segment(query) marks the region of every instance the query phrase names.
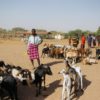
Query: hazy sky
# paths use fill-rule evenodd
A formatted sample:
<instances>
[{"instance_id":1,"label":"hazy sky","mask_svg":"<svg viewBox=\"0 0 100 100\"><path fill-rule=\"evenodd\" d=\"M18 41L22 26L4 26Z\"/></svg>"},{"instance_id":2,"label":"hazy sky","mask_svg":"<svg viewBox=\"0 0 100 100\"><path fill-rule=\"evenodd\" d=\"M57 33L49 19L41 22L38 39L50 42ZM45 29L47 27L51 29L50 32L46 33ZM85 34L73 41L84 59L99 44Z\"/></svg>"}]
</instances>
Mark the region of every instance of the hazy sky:
<instances>
[{"instance_id":1,"label":"hazy sky","mask_svg":"<svg viewBox=\"0 0 100 100\"><path fill-rule=\"evenodd\" d=\"M14 27L20 27L25 28L30 30L32 28L45 29L49 31L53 30L60 31L68 31L76 29L88 30L92 31L96 31L98 27L99 25L100 27L100 0L0 0L0 27L8 29L10 29Z\"/></svg>"}]
</instances>

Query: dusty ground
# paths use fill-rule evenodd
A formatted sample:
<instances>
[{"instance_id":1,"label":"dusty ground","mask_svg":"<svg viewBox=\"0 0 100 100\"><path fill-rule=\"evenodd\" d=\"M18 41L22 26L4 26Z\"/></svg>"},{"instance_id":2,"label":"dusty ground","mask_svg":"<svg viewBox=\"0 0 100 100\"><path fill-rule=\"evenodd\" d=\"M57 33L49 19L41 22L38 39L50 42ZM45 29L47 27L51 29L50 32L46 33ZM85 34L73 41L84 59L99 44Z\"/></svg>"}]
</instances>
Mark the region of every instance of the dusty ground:
<instances>
[{"instance_id":1,"label":"dusty ground","mask_svg":"<svg viewBox=\"0 0 100 100\"><path fill-rule=\"evenodd\" d=\"M64 64L63 59L57 59L49 58L45 57L47 58L41 58L41 63L44 63L49 64L53 72L53 75L51 76L47 76L46 79L46 84L47 90L45 91L43 91L42 95L36 98L35 95L35 88L34 86L30 87L24 86L18 86L18 94L19 100L61 100L62 84L62 79L63 81L62 75L59 75L58 73L63 67L64 69ZM23 41L16 40L0 40L0 59L4 60L5 62L10 64L19 65L24 68L32 69L32 66L30 62L27 54L26 51L27 46L26 45ZM77 64L81 66L83 74L84 80L84 93L79 95L77 98L73 96L72 95L72 100L100 100L100 62L99 60L98 64L90 65L84 65L81 63ZM62 44L67 45L67 40L44 40L44 41L39 47L39 51L41 56L41 50L43 46L43 45L46 41L47 43ZM37 66L37 62L35 60L35 66ZM93 51L95 51L94 49Z\"/></svg>"}]
</instances>

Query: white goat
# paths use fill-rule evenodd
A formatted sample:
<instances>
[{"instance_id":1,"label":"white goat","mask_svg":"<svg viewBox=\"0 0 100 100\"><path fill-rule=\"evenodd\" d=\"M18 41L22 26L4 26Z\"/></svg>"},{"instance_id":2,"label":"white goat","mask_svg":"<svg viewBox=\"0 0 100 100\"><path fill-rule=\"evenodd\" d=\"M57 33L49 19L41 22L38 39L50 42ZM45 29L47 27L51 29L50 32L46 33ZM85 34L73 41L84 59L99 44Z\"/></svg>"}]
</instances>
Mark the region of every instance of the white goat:
<instances>
[{"instance_id":1,"label":"white goat","mask_svg":"<svg viewBox=\"0 0 100 100\"><path fill-rule=\"evenodd\" d=\"M88 57L83 60L83 64L97 64L97 60L95 58L91 58L90 56Z\"/></svg>"},{"instance_id":2,"label":"white goat","mask_svg":"<svg viewBox=\"0 0 100 100\"><path fill-rule=\"evenodd\" d=\"M59 74L63 74L64 79L63 82L62 97L62 100L65 100L66 97L65 94L66 91L67 93L67 99L66 100L70 100L70 96L71 88L71 79L69 75L69 74L66 73L65 69L62 69L59 73Z\"/></svg>"},{"instance_id":3,"label":"white goat","mask_svg":"<svg viewBox=\"0 0 100 100\"><path fill-rule=\"evenodd\" d=\"M75 63L74 61L74 59L71 66L73 68L74 68L77 74L77 79L76 77L77 81L76 79L78 85L77 89L79 90L80 87L82 91L83 89L83 77L81 69L78 65L77 67Z\"/></svg>"},{"instance_id":4,"label":"white goat","mask_svg":"<svg viewBox=\"0 0 100 100\"><path fill-rule=\"evenodd\" d=\"M20 70L18 70L14 68L13 68L11 73L14 78L18 80L23 81L24 80L22 76L19 71Z\"/></svg>"}]
</instances>

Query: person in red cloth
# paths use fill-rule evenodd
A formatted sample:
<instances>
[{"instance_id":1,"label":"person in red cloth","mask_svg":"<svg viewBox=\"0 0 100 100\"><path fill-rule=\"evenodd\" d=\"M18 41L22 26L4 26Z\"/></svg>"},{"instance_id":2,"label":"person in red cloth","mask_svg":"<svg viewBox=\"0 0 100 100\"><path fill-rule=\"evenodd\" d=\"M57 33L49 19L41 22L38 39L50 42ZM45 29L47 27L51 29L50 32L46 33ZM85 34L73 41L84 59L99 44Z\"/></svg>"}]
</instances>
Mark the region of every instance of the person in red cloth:
<instances>
[{"instance_id":1,"label":"person in red cloth","mask_svg":"<svg viewBox=\"0 0 100 100\"><path fill-rule=\"evenodd\" d=\"M81 41L81 48L85 49L83 48L85 48L85 43L86 39L84 35L85 34L82 34Z\"/></svg>"},{"instance_id":2,"label":"person in red cloth","mask_svg":"<svg viewBox=\"0 0 100 100\"><path fill-rule=\"evenodd\" d=\"M28 41L28 45L27 52L29 56L31 62L34 68L35 68L34 65L34 59L37 59L38 65L40 65L40 60L39 56L38 47L42 42L42 40L40 36L38 36L35 29L32 29L32 33L29 37Z\"/></svg>"}]
</instances>

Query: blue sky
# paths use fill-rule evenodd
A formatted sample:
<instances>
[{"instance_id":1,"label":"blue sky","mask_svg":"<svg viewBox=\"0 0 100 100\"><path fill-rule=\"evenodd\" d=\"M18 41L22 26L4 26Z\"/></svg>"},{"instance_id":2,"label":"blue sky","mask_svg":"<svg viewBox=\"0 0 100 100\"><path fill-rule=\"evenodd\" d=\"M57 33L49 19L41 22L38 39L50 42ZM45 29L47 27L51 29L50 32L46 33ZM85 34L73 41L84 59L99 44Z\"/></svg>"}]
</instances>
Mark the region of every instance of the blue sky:
<instances>
[{"instance_id":1,"label":"blue sky","mask_svg":"<svg viewBox=\"0 0 100 100\"><path fill-rule=\"evenodd\" d=\"M94 31L98 30L97 29L100 25L100 0L0 0L0 27L8 29L10 29L14 27L20 27L25 28L29 30L33 29L31 28L45 29L49 31L55 30L58 31L62 31L66 32L71 30L78 29Z\"/></svg>"}]
</instances>

